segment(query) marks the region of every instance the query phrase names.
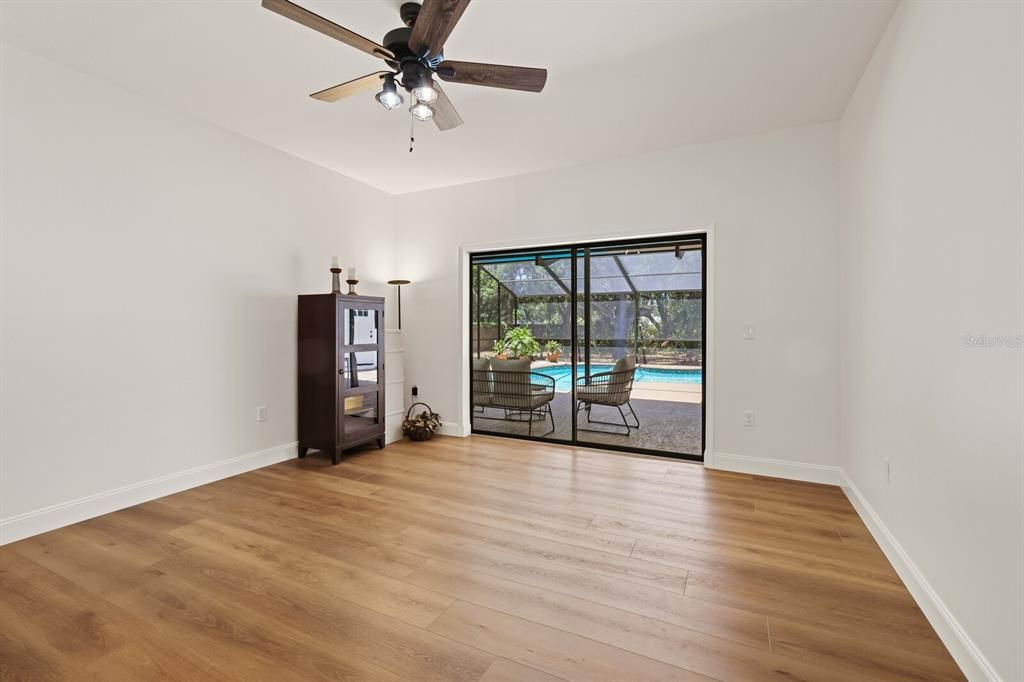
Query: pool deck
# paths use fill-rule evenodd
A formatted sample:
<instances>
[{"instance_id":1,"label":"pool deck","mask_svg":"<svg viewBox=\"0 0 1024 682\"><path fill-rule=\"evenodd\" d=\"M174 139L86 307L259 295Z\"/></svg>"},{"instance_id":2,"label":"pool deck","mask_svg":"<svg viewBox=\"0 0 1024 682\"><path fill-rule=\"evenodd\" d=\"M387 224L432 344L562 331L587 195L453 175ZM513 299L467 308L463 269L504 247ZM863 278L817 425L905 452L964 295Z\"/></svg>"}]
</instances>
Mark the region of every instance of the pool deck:
<instances>
[{"instance_id":1,"label":"pool deck","mask_svg":"<svg viewBox=\"0 0 1024 682\"><path fill-rule=\"evenodd\" d=\"M640 399L700 404L702 400L702 383L678 384L668 384L664 382L634 382L632 394L635 398Z\"/></svg>"}]
</instances>

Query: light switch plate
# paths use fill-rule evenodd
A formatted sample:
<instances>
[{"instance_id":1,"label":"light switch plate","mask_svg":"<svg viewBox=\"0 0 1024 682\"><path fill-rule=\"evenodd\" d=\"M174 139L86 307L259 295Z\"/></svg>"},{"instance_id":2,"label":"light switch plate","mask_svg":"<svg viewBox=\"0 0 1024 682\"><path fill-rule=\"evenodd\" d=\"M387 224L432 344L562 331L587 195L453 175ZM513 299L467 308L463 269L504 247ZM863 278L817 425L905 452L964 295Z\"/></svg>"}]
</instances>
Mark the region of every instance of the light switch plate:
<instances>
[{"instance_id":1,"label":"light switch plate","mask_svg":"<svg viewBox=\"0 0 1024 682\"><path fill-rule=\"evenodd\" d=\"M754 325L745 325L743 328L743 340L755 340L755 329Z\"/></svg>"}]
</instances>

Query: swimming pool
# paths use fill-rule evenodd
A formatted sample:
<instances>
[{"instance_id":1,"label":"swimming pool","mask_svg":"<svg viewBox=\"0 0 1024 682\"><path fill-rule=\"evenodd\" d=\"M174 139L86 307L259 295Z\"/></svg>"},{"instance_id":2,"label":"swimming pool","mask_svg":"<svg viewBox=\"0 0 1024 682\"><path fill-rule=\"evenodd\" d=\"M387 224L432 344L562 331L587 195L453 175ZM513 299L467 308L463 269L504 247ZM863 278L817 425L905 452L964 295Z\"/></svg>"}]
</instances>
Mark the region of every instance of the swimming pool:
<instances>
[{"instance_id":1,"label":"swimming pool","mask_svg":"<svg viewBox=\"0 0 1024 682\"><path fill-rule=\"evenodd\" d=\"M634 381L641 382L664 383L702 384L702 369L674 369L643 366L637 368ZM567 391L571 390L570 366L565 364L534 368L531 370L554 378L556 382L555 388L559 391ZM613 366L609 364L591 364L591 374L611 371ZM576 367L578 377L584 375L584 368L581 364Z\"/></svg>"}]
</instances>

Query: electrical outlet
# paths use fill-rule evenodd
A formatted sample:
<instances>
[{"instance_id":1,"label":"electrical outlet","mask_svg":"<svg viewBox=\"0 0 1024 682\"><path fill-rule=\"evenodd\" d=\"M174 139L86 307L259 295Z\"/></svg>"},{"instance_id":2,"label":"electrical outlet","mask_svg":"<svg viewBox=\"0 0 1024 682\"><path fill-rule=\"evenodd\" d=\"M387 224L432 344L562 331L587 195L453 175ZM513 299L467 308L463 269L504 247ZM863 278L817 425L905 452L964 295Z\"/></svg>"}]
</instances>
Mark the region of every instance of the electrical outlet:
<instances>
[{"instance_id":1,"label":"electrical outlet","mask_svg":"<svg viewBox=\"0 0 1024 682\"><path fill-rule=\"evenodd\" d=\"M744 426L751 427L755 426L756 423L755 418L755 413L752 411L744 411Z\"/></svg>"},{"instance_id":2,"label":"electrical outlet","mask_svg":"<svg viewBox=\"0 0 1024 682\"><path fill-rule=\"evenodd\" d=\"M414 398L418 396L418 387L414 385L411 389L411 394Z\"/></svg>"},{"instance_id":3,"label":"electrical outlet","mask_svg":"<svg viewBox=\"0 0 1024 682\"><path fill-rule=\"evenodd\" d=\"M267 408L264 406L258 406L256 410L256 418L258 422L263 422L267 420Z\"/></svg>"}]
</instances>

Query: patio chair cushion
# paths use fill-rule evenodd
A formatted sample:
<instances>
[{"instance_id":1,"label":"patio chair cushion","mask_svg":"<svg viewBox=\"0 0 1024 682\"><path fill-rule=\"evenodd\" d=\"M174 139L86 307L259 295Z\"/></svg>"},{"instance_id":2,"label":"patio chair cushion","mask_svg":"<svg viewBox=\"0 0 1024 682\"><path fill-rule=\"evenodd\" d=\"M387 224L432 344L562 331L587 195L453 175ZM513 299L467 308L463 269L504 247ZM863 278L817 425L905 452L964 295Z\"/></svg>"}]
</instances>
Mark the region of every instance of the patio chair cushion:
<instances>
[{"instance_id":1,"label":"patio chair cushion","mask_svg":"<svg viewBox=\"0 0 1024 682\"><path fill-rule=\"evenodd\" d=\"M491 368L489 358L472 358L472 378L473 404L477 406L484 406L489 405L492 401L492 383L489 376L489 371Z\"/></svg>"},{"instance_id":2,"label":"patio chair cushion","mask_svg":"<svg viewBox=\"0 0 1024 682\"><path fill-rule=\"evenodd\" d=\"M546 391L532 393L530 397L530 407L535 409L551 401L554 396L554 392Z\"/></svg>"},{"instance_id":3,"label":"patio chair cushion","mask_svg":"<svg viewBox=\"0 0 1024 682\"><path fill-rule=\"evenodd\" d=\"M629 396L628 392L620 390L616 391L611 391L611 385L606 383L582 386L577 387L577 400L581 402L613 406L625 404L629 400Z\"/></svg>"},{"instance_id":4,"label":"patio chair cushion","mask_svg":"<svg viewBox=\"0 0 1024 682\"><path fill-rule=\"evenodd\" d=\"M519 409L529 409L536 406L534 399L530 376L531 360L527 358L512 360L491 359L490 363L492 387L492 404L498 406Z\"/></svg>"},{"instance_id":5,"label":"patio chair cushion","mask_svg":"<svg viewBox=\"0 0 1024 682\"><path fill-rule=\"evenodd\" d=\"M612 369L613 375L610 380L608 389L610 393L620 393L627 390L627 387L633 376L633 375L626 372L636 369L636 360L635 356L627 356L618 359Z\"/></svg>"},{"instance_id":6,"label":"patio chair cushion","mask_svg":"<svg viewBox=\"0 0 1024 682\"><path fill-rule=\"evenodd\" d=\"M490 369L494 371L517 372L529 372L533 362L528 358L512 359L489 359L490 365ZM526 376L527 384L529 382Z\"/></svg>"},{"instance_id":7,"label":"patio chair cushion","mask_svg":"<svg viewBox=\"0 0 1024 682\"><path fill-rule=\"evenodd\" d=\"M576 391L577 399L582 402L614 406L625 404L630 400L633 372L636 368L636 356L627 356L617 360L610 372L611 376L607 377L607 381L598 381L592 384L578 385Z\"/></svg>"},{"instance_id":8,"label":"patio chair cushion","mask_svg":"<svg viewBox=\"0 0 1024 682\"><path fill-rule=\"evenodd\" d=\"M584 402L594 402L607 397L607 384L595 384L593 385L578 385L576 391L577 399Z\"/></svg>"},{"instance_id":9,"label":"patio chair cushion","mask_svg":"<svg viewBox=\"0 0 1024 682\"><path fill-rule=\"evenodd\" d=\"M616 361L611 371L616 372L628 370L636 368L636 356L624 356Z\"/></svg>"}]
</instances>

